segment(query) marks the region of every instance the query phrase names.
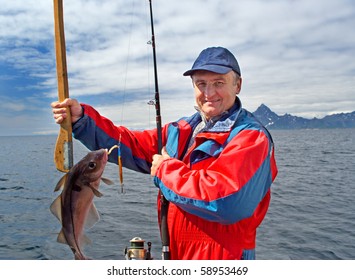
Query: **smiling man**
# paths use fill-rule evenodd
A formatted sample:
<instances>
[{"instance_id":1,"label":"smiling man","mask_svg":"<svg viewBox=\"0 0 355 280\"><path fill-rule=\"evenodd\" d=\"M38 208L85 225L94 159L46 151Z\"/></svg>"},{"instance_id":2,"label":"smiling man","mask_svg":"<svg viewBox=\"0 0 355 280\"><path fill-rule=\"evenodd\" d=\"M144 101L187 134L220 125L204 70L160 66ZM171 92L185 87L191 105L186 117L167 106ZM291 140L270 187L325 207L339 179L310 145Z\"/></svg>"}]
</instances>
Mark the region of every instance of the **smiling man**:
<instances>
[{"instance_id":1,"label":"smiling man","mask_svg":"<svg viewBox=\"0 0 355 280\"><path fill-rule=\"evenodd\" d=\"M274 144L269 133L252 114L243 108L238 97L242 83L241 72L237 60L229 50L221 47L211 47L202 51L191 68L183 74L191 77L195 94L197 112L191 116L182 118L177 121L164 125L162 129L163 151L158 155L157 145L158 139L157 130L131 131L122 126L116 126L109 120L102 116L92 107L69 98L62 103L52 102L53 113L57 123L61 123L66 116L65 106L70 106L74 136L82 142L90 149L109 148L114 145L121 139L121 154L123 166L142 173L150 173L154 178L155 185L169 202L167 221L168 234L170 238L169 250L172 259L226 259L255 259L255 251L256 231L266 215L270 200L270 187L277 174L277 169L274 154ZM117 155L111 155L110 161L117 163ZM158 212L162 209L158 199Z\"/></svg>"},{"instance_id":2,"label":"smiling man","mask_svg":"<svg viewBox=\"0 0 355 280\"><path fill-rule=\"evenodd\" d=\"M241 74L238 62L233 55L225 48L218 47L216 48L209 48L200 53L191 70L186 71L184 74L186 76L191 75L195 91L196 102L206 118L214 117L219 115L231 108L234 104L236 95L240 92L242 83Z\"/></svg>"}]
</instances>

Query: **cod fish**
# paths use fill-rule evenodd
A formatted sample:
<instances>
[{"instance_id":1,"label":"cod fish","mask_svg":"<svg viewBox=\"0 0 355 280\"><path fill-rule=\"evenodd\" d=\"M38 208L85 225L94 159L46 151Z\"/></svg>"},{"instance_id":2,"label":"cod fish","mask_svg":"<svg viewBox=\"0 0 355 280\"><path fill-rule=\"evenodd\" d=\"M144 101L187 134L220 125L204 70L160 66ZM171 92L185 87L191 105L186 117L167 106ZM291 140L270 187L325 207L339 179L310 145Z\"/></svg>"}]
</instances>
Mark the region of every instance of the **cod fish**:
<instances>
[{"instance_id":1,"label":"cod fish","mask_svg":"<svg viewBox=\"0 0 355 280\"><path fill-rule=\"evenodd\" d=\"M61 194L53 202L50 207L51 212L58 218L62 225L62 228L57 238L57 241L64 244L68 244L74 254L76 260L87 259L83 253L81 247L92 242L84 235L84 228L91 228L99 219L99 214L93 202L94 196L100 197L103 195L98 191L99 185L101 180L107 184L113 184L110 180L101 177L108 159L108 153L106 149L99 150L90 152L75 165L59 181L56 186L54 191L62 190Z\"/></svg>"}]
</instances>

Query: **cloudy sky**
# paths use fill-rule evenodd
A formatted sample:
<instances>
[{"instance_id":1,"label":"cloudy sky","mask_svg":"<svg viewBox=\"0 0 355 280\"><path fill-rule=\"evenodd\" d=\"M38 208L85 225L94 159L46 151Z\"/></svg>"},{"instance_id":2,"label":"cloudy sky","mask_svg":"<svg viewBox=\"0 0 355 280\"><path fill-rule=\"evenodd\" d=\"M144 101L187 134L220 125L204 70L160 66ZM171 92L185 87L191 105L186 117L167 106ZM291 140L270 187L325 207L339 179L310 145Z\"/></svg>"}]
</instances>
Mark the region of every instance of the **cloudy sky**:
<instances>
[{"instance_id":1,"label":"cloudy sky","mask_svg":"<svg viewBox=\"0 0 355 280\"><path fill-rule=\"evenodd\" d=\"M202 49L211 46L223 46L229 48L236 56L240 64L243 80L243 86L240 97L245 108L253 112L263 102L279 115L288 113L309 118L355 110L355 2L351 0L183 0L177 1L153 0L159 83L163 123L194 113L194 100L190 78L181 76L189 68ZM151 45L147 44L151 37L148 0L64 0L64 14L70 96L93 106L116 123L133 128L154 128L155 108L146 104L154 95L154 76ZM54 134L59 131L52 117L50 103L57 99L57 87L55 62L53 0L0 0L0 135Z\"/></svg>"}]
</instances>

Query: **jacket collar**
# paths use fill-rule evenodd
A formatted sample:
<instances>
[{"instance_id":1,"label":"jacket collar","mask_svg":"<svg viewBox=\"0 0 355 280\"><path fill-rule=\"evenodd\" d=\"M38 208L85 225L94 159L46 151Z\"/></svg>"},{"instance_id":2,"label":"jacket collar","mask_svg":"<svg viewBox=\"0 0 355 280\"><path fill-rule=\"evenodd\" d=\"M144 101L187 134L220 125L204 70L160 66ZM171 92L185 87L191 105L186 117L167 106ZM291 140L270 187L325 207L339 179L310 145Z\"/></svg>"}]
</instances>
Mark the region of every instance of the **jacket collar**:
<instances>
[{"instance_id":1,"label":"jacket collar","mask_svg":"<svg viewBox=\"0 0 355 280\"><path fill-rule=\"evenodd\" d=\"M205 123L205 128L203 129L204 131L215 132L223 132L230 131L233 126L235 123L241 111L242 107L241 100L237 97L236 97L234 105L228 110L224 112L220 115L214 117L209 120L208 121L202 112L198 107L194 108L199 112L201 119L201 121Z\"/></svg>"}]
</instances>

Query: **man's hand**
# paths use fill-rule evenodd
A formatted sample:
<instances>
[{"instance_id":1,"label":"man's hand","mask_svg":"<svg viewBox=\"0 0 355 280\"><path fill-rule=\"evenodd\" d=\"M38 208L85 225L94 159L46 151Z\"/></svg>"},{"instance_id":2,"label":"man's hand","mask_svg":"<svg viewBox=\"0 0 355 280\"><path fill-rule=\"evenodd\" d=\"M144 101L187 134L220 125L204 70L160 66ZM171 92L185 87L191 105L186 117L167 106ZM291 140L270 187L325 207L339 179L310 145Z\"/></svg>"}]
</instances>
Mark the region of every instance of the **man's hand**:
<instances>
[{"instance_id":1,"label":"man's hand","mask_svg":"<svg viewBox=\"0 0 355 280\"><path fill-rule=\"evenodd\" d=\"M83 113L83 109L80 104L76 99L67 98L62 102L56 101L51 103L52 110L54 119L57 124L61 124L63 121L67 116L67 109L66 107L70 108L71 118L71 122L73 123L80 119L82 117Z\"/></svg>"},{"instance_id":2,"label":"man's hand","mask_svg":"<svg viewBox=\"0 0 355 280\"><path fill-rule=\"evenodd\" d=\"M161 153L163 154L157 154L153 155L153 158L151 170L151 176L155 176L157 171L157 170L163 161L167 159L171 158L166 151L165 147L163 147Z\"/></svg>"}]
</instances>

